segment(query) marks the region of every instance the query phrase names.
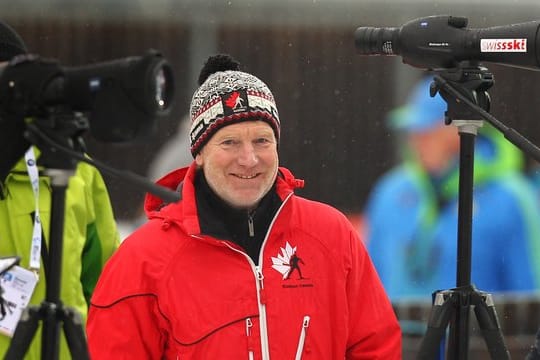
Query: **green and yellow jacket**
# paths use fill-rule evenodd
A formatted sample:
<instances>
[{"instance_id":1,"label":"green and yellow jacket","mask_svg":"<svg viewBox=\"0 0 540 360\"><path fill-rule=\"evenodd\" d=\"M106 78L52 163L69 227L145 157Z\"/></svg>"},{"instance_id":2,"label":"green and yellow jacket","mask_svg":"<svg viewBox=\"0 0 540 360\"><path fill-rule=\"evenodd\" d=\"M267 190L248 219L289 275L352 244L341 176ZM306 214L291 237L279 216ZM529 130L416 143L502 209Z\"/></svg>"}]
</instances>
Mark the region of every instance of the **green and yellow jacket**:
<instances>
[{"instance_id":1,"label":"green and yellow jacket","mask_svg":"<svg viewBox=\"0 0 540 360\"><path fill-rule=\"evenodd\" d=\"M70 178L66 192L60 297L63 304L76 310L86 321L88 303L103 266L119 244L119 237L108 193L101 175L93 166L82 162L77 165L75 172ZM0 257L17 255L21 257L20 266L28 269L32 238L33 220L35 212L35 198L23 157L16 165L1 185L0 192ZM30 303L38 306L45 299L47 266L43 260L43 255L47 256L49 248L52 192L49 178L43 174L43 168L39 167L39 209L43 233L41 267L38 281ZM37 331L25 359L41 359L41 332ZM0 355L2 359L10 344L10 337L0 334ZM60 359L69 359L70 355L62 332Z\"/></svg>"}]
</instances>

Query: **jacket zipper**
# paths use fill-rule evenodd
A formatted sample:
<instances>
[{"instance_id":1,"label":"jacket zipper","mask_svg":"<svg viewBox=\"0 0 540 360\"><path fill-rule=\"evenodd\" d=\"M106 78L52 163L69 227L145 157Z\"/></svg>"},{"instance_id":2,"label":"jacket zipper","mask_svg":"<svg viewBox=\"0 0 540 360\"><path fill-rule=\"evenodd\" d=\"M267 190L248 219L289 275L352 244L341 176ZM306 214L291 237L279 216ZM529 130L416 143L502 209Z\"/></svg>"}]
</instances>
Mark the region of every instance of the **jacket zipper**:
<instances>
[{"instance_id":1,"label":"jacket zipper","mask_svg":"<svg viewBox=\"0 0 540 360\"><path fill-rule=\"evenodd\" d=\"M257 278L257 293L259 304L259 312L260 332L262 356L262 360L270 360L268 338L266 311L266 300L263 281L264 277L262 273L263 263L263 256L264 248L274 224L282 209L293 194L292 191L284 200L274 216L269 226L261 247L259 255L259 265L254 267ZM246 256L250 262L253 263L246 253Z\"/></svg>"},{"instance_id":2,"label":"jacket zipper","mask_svg":"<svg viewBox=\"0 0 540 360\"><path fill-rule=\"evenodd\" d=\"M252 335L252 330L253 324L251 320L251 318L247 318L246 321L246 330L247 342L248 356L248 360L253 360L254 358L254 351Z\"/></svg>"},{"instance_id":3,"label":"jacket zipper","mask_svg":"<svg viewBox=\"0 0 540 360\"><path fill-rule=\"evenodd\" d=\"M304 316L298 344L295 360L301 360L304 347L307 330L309 326L310 318L310 316Z\"/></svg>"},{"instance_id":4,"label":"jacket zipper","mask_svg":"<svg viewBox=\"0 0 540 360\"><path fill-rule=\"evenodd\" d=\"M259 312L260 332L262 356L263 360L270 360L269 352L268 335L267 330L266 307L266 300L264 290L264 286L263 281L264 277L261 270L261 266L255 266L255 270L257 279L257 294L259 305Z\"/></svg>"},{"instance_id":5,"label":"jacket zipper","mask_svg":"<svg viewBox=\"0 0 540 360\"><path fill-rule=\"evenodd\" d=\"M270 360L268 338L266 312L266 300L264 292L263 276L262 271L263 258L262 256L265 244L275 221L283 208L293 194L292 191L284 200L282 204L276 213L269 226L261 247L259 258L259 266L256 266L249 256L246 253L234 248L225 242L225 245L234 251L243 254L251 265L256 277L256 283L257 297L259 308L259 315L260 337L261 344L262 360ZM250 223L248 217L248 227Z\"/></svg>"}]
</instances>

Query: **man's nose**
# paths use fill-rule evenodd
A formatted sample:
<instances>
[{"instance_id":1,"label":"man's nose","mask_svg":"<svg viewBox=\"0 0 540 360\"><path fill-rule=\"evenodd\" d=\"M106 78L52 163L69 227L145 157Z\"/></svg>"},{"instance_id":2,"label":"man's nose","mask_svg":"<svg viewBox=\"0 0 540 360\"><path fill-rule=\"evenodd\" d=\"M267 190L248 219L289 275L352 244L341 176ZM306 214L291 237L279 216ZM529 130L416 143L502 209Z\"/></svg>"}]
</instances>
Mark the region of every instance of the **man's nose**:
<instances>
[{"instance_id":1,"label":"man's nose","mask_svg":"<svg viewBox=\"0 0 540 360\"><path fill-rule=\"evenodd\" d=\"M255 149L252 143L243 143L239 150L238 159L239 164L245 166L251 166L249 167L256 165L258 162L258 157Z\"/></svg>"}]
</instances>

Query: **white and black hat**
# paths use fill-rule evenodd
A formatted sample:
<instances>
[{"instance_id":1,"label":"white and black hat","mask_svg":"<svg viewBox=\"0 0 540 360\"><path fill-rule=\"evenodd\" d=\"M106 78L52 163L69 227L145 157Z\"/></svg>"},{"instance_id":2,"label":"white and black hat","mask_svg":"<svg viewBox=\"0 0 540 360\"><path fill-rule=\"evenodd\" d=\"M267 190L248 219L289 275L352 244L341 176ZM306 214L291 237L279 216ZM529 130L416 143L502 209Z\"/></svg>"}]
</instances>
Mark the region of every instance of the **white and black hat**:
<instances>
[{"instance_id":1,"label":"white and black hat","mask_svg":"<svg viewBox=\"0 0 540 360\"><path fill-rule=\"evenodd\" d=\"M279 117L274 97L266 84L256 77L248 73L239 70L239 63L228 55L221 54L209 57L201 72L199 78L200 87L196 90L192 98L190 109L190 115L192 124L190 130L191 152L194 157L211 137L222 127L244 121L266 121L273 129L277 140L279 141L280 127Z\"/></svg>"}]
</instances>

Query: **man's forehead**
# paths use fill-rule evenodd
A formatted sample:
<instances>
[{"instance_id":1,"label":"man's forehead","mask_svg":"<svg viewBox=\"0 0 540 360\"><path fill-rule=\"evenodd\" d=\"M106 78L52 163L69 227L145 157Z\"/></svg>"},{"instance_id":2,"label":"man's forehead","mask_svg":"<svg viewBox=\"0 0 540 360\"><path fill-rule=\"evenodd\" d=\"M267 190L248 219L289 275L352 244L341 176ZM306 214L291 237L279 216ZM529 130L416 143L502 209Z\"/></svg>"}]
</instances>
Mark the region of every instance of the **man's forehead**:
<instances>
[{"instance_id":1,"label":"man's forehead","mask_svg":"<svg viewBox=\"0 0 540 360\"><path fill-rule=\"evenodd\" d=\"M238 134L247 132L251 133L252 132L263 133L267 132L273 134L273 130L271 126L266 122L261 120L262 121L244 121L239 123L228 125L220 129L216 133L216 135L223 135Z\"/></svg>"}]
</instances>

